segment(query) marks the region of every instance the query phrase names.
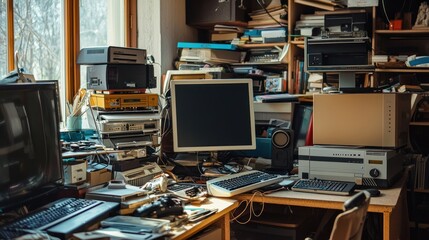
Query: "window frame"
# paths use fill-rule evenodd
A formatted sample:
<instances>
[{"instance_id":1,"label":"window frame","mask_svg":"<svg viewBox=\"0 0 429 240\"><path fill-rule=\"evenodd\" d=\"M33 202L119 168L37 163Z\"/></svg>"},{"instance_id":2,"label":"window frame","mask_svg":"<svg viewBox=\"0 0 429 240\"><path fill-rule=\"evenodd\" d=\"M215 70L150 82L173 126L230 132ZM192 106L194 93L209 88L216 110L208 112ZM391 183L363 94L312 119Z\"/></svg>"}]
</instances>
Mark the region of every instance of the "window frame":
<instances>
[{"instance_id":1,"label":"window frame","mask_svg":"<svg viewBox=\"0 0 429 240\"><path fill-rule=\"evenodd\" d=\"M65 92L66 94L65 99L70 102L71 102L75 94L79 91L80 85L80 69L76 62L80 49L79 11L79 0L64 0L64 12L65 44L64 42L65 50ZM124 0L125 34L125 47L137 47L137 0ZM14 27L13 0L7 0L6 4L7 12L7 50L8 70L11 71L15 69L14 48Z\"/></svg>"}]
</instances>

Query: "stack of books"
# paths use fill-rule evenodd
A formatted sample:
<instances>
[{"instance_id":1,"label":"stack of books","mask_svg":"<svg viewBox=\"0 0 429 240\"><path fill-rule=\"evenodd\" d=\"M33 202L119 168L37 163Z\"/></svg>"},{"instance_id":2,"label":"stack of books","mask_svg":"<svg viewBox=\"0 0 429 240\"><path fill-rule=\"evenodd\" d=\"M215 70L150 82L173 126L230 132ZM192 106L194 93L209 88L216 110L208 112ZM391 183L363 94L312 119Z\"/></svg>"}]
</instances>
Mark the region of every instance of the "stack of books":
<instances>
[{"instance_id":1,"label":"stack of books","mask_svg":"<svg viewBox=\"0 0 429 240\"><path fill-rule=\"evenodd\" d=\"M214 42L229 42L229 43L235 39L239 39L243 33L244 31L244 27L238 26L222 25L218 24L216 25L215 25L212 33L211 34L211 41Z\"/></svg>"},{"instance_id":2,"label":"stack of books","mask_svg":"<svg viewBox=\"0 0 429 240\"><path fill-rule=\"evenodd\" d=\"M261 28L278 27L282 27L287 26L288 21L287 20L287 7L279 4L279 5L270 6L269 8L264 9L260 9L250 12L249 15L251 19L248 23L248 28Z\"/></svg>"},{"instance_id":3,"label":"stack of books","mask_svg":"<svg viewBox=\"0 0 429 240\"><path fill-rule=\"evenodd\" d=\"M177 47L181 48L180 61L187 62L196 62L219 63L237 63L242 62L243 56L242 52L238 51L232 51L236 50L236 46L231 44L211 43L187 42L178 42Z\"/></svg>"},{"instance_id":4,"label":"stack of books","mask_svg":"<svg viewBox=\"0 0 429 240\"><path fill-rule=\"evenodd\" d=\"M346 6L342 0L295 0L295 3L299 3L300 4L317 8L329 11L334 11L337 9L341 8L345 8Z\"/></svg>"}]
</instances>

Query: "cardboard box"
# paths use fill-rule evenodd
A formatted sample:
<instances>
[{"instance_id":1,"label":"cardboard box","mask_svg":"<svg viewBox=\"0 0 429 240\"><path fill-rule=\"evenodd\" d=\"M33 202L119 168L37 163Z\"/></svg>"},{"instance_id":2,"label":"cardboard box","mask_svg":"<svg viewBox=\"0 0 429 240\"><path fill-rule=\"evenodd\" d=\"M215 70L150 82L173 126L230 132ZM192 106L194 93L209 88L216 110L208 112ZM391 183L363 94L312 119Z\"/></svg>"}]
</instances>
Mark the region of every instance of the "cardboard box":
<instances>
[{"instance_id":1,"label":"cardboard box","mask_svg":"<svg viewBox=\"0 0 429 240\"><path fill-rule=\"evenodd\" d=\"M103 169L88 169L87 172L87 181L90 185L90 187L103 184L109 182L112 178L112 172L109 170L105 168Z\"/></svg>"},{"instance_id":2,"label":"cardboard box","mask_svg":"<svg viewBox=\"0 0 429 240\"><path fill-rule=\"evenodd\" d=\"M313 143L316 145L337 145L358 146L399 148L405 146L408 141L409 124L411 109L411 95L404 93L353 93L349 94L314 94L313 99Z\"/></svg>"}]
</instances>

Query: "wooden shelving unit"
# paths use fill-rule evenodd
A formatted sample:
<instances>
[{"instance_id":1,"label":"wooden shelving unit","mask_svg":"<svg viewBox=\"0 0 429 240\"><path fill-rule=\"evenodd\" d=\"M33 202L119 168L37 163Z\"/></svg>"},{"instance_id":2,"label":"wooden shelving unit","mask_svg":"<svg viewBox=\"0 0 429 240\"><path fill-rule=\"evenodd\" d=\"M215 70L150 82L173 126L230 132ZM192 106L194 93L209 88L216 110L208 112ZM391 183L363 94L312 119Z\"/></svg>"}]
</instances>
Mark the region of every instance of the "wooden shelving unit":
<instances>
[{"instance_id":1,"label":"wooden shelving unit","mask_svg":"<svg viewBox=\"0 0 429 240\"><path fill-rule=\"evenodd\" d=\"M421 35L425 35L429 34L429 29L411 29L407 30L375 30L375 34L385 35L396 36L406 36Z\"/></svg>"},{"instance_id":2,"label":"wooden shelving unit","mask_svg":"<svg viewBox=\"0 0 429 240\"><path fill-rule=\"evenodd\" d=\"M375 72L383 72L400 73L429 73L429 68L423 69L425 68L377 68L376 67Z\"/></svg>"}]
</instances>

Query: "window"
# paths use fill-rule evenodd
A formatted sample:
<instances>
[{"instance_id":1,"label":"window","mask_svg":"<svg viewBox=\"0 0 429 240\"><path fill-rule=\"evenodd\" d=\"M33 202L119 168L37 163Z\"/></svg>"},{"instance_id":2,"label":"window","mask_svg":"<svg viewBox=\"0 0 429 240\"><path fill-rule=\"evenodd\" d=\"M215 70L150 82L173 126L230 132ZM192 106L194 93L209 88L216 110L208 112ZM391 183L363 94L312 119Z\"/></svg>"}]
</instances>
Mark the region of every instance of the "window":
<instances>
[{"instance_id":1,"label":"window","mask_svg":"<svg viewBox=\"0 0 429 240\"><path fill-rule=\"evenodd\" d=\"M80 0L80 6L79 10L80 20L80 44L81 48L93 46L125 46L125 34L116 34L119 33L124 33L124 2L115 0ZM81 66L80 70L81 72L81 87L86 87L86 66ZM120 12L116 10L120 8Z\"/></svg>"},{"instance_id":2,"label":"window","mask_svg":"<svg viewBox=\"0 0 429 240\"><path fill-rule=\"evenodd\" d=\"M82 47L107 45L122 46L129 46L137 40L127 36L136 36L129 26L137 22L131 22L129 15L135 14L136 0L51 0L47 1L27 0L0 0L0 78L15 69L14 51L18 51L18 64L20 68L25 68L28 72L33 74L36 80L59 80L60 86L60 93L63 111L64 112L66 99L70 102L80 86L85 86L85 78L81 78L76 62L77 54ZM13 35L13 44L9 38ZM75 29L81 29L74 33ZM72 74L68 74L71 70Z\"/></svg>"},{"instance_id":3,"label":"window","mask_svg":"<svg viewBox=\"0 0 429 240\"><path fill-rule=\"evenodd\" d=\"M6 75L8 71L7 56L7 21L6 22L7 16L7 12L6 3L4 0L0 0L0 77L4 76Z\"/></svg>"}]
</instances>

